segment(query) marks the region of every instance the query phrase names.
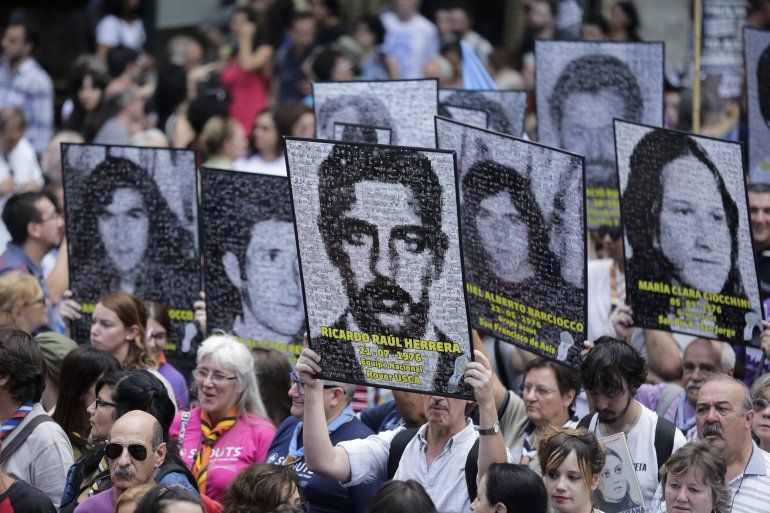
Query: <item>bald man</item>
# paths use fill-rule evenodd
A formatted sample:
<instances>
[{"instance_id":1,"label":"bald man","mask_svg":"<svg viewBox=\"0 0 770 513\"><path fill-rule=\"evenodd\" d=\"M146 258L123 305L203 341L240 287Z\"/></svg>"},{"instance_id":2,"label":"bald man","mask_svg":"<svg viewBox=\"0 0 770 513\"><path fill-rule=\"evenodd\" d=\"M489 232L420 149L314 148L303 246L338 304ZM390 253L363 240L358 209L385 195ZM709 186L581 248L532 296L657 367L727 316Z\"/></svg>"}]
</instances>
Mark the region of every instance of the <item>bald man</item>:
<instances>
[{"instance_id":1,"label":"bald man","mask_svg":"<svg viewBox=\"0 0 770 513\"><path fill-rule=\"evenodd\" d=\"M154 484L154 473L163 463L166 456L166 445L163 441L163 429L155 418L147 412L135 410L127 413L118 419L111 428L108 443L105 450L109 460L110 475L113 487L108 490L88 498L75 509L75 513L114 513L117 498L127 489L140 484Z\"/></svg>"}]
</instances>

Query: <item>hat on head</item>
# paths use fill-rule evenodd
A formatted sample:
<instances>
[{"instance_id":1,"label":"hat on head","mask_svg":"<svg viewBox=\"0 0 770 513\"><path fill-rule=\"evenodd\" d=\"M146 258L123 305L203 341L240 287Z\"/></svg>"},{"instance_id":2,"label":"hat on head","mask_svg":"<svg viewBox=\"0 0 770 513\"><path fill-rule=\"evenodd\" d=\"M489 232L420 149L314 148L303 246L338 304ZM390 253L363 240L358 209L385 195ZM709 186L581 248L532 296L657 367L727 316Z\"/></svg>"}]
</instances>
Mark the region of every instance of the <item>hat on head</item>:
<instances>
[{"instance_id":1,"label":"hat on head","mask_svg":"<svg viewBox=\"0 0 770 513\"><path fill-rule=\"evenodd\" d=\"M35 337L44 358L48 372L56 383L59 384L61 366L64 359L69 353L78 347L77 343L69 337L52 331L48 331L40 334Z\"/></svg>"}]
</instances>

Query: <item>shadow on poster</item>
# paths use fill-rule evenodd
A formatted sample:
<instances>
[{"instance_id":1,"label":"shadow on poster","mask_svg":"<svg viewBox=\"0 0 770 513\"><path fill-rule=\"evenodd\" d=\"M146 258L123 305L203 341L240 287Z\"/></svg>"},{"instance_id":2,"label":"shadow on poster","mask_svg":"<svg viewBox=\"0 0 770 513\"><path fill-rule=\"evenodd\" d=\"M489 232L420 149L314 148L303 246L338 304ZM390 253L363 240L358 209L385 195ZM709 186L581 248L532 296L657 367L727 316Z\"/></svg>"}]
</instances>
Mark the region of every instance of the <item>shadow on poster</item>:
<instances>
[{"instance_id":1,"label":"shadow on poster","mask_svg":"<svg viewBox=\"0 0 770 513\"><path fill-rule=\"evenodd\" d=\"M600 438L599 442L605 449L605 463L600 474L598 487L593 494L593 504L596 509L606 513L646 513L646 510L640 487L626 439L625 433L620 433Z\"/></svg>"},{"instance_id":2,"label":"shadow on poster","mask_svg":"<svg viewBox=\"0 0 770 513\"><path fill-rule=\"evenodd\" d=\"M364 125L351 123L334 122L334 140L344 142L364 143L373 144L383 144L387 145L391 144L391 138L392 130L387 127L381 127Z\"/></svg>"},{"instance_id":3,"label":"shadow on poster","mask_svg":"<svg viewBox=\"0 0 770 513\"><path fill-rule=\"evenodd\" d=\"M200 223L207 309L207 323L209 331L220 330L237 336L249 346L278 350L295 361L302 349L305 317L288 179L264 174L202 168L200 172L201 201L200 210Z\"/></svg>"},{"instance_id":4,"label":"shadow on poster","mask_svg":"<svg viewBox=\"0 0 770 513\"><path fill-rule=\"evenodd\" d=\"M580 366L580 352L585 335L586 313L585 279L586 267L583 177L583 157L556 149L437 117L436 122L437 145L440 149L457 151L460 189L463 249L466 273L466 287L472 326L495 337L542 356L575 368Z\"/></svg>"},{"instance_id":5,"label":"shadow on poster","mask_svg":"<svg viewBox=\"0 0 770 513\"><path fill-rule=\"evenodd\" d=\"M523 133L524 124L527 102L527 91L505 90L500 91L490 90L469 90L439 89L439 115L463 123L518 137ZM485 116L478 115L478 111L484 112Z\"/></svg>"},{"instance_id":6,"label":"shadow on poster","mask_svg":"<svg viewBox=\"0 0 770 513\"><path fill-rule=\"evenodd\" d=\"M150 300L164 304L168 309L174 328L170 338L178 343L167 346L169 359L179 358L187 362L181 366L187 370L194 357L194 342L198 331L193 321L192 306L201 289L197 242L196 169L194 151L186 150L76 144L62 144L62 162L65 196L66 226L68 245L70 286L76 300L82 303L84 317L73 325L73 337L80 342L89 341L90 320L95 304L101 296L117 291L128 292L143 300Z\"/></svg>"},{"instance_id":7,"label":"shadow on poster","mask_svg":"<svg viewBox=\"0 0 770 513\"><path fill-rule=\"evenodd\" d=\"M758 339L762 317L756 268L752 248L744 176L742 145L736 143L615 120L615 134L621 195L628 305L633 309L635 326L677 332L742 344Z\"/></svg>"},{"instance_id":8,"label":"shadow on poster","mask_svg":"<svg viewBox=\"0 0 770 513\"><path fill-rule=\"evenodd\" d=\"M324 379L468 398L472 396L472 390L462 382L464 364L472 360L469 325L464 293L454 156L452 152L286 138L286 150L311 347L321 355Z\"/></svg>"},{"instance_id":9,"label":"shadow on poster","mask_svg":"<svg viewBox=\"0 0 770 513\"><path fill-rule=\"evenodd\" d=\"M759 183L770 184L770 31L764 31L745 27L744 32L746 75L748 99L749 153L749 171L750 183Z\"/></svg>"},{"instance_id":10,"label":"shadow on poster","mask_svg":"<svg viewBox=\"0 0 770 513\"><path fill-rule=\"evenodd\" d=\"M662 43L632 43L564 41L538 41L536 43L536 95L541 101L537 101L538 139L540 143L584 155L586 159L586 216L589 229L619 226L618 190L612 122L614 118L660 126L663 120L663 61L664 49Z\"/></svg>"},{"instance_id":11,"label":"shadow on poster","mask_svg":"<svg viewBox=\"0 0 770 513\"><path fill-rule=\"evenodd\" d=\"M316 82L312 83L314 105L316 120L316 138L321 139L335 139L335 123L344 123L386 128L390 128L390 143L396 145L406 145L430 148L436 143L433 131L433 117L437 112L438 87L435 79L416 80L329 82Z\"/></svg>"}]
</instances>

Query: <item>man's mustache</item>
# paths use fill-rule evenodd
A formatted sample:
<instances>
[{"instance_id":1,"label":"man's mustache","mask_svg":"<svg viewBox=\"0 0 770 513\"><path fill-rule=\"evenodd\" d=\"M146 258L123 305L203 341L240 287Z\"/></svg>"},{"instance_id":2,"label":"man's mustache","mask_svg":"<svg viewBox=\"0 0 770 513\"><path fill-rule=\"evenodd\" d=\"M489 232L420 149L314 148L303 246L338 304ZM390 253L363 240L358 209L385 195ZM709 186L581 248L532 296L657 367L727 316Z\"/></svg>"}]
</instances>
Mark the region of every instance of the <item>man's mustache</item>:
<instances>
[{"instance_id":1,"label":"man's mustache","mask_svg":"<svg viewBox=\"0 0 770 513\"><path fill-rule=\"evenodd\" d=\"M411 298L407 292L392 281L382 277L377 277L374 281L367 283L361 291L359 297L370 304L374 303L374 309L380 311L393 309L395 313L401 313L403 304L411 304ZM393 301L396 303L395 307L389 308L385 306L384 301Z\"/></svg>"},{"instance_id":2,"label":"man's mustache","mask_svg":"<svg viewBox=\"0 0 770 513\"><path fill-rule=\"evenodd\" d=\"M707 423L704 427L702 437L712 436L717 436L724 440L724 432L721 426L717 423Z\"/></svg>"},{"instance_id":3,"label":"man's mustache","mask_svg":"<svg viewBox=\"0 0 770 513\"><path fill-rule=\"evenodd\" d=\"M131 478L135 477L135 470L130 467L117 467L114 471L115 478L116 477L124 477Z\"/></svg>"},{"instance_id":4,"label":"man's mustache","mask_svg":"<svg viewBox=\"0 0 770 513\"><path fill-rule=\"evenodd\" d=\"M699 388L703 385L703 381L700 381L688 380L685 388Z\"/></svg>"}]
</instances>

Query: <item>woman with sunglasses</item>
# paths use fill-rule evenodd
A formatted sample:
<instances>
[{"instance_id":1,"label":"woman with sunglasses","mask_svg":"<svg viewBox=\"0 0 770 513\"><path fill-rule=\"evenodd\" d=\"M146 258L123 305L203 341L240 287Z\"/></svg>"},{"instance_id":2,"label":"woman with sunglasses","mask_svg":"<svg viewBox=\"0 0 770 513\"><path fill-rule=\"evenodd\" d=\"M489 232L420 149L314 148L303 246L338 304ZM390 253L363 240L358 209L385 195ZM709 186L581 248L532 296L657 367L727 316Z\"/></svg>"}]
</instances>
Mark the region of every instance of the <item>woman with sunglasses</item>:
<instances>
[{"instance_id":1,"label":"woman with sunglasses","mask_svg":"<svg viewBox=\"0 0 770 513\"><path fill-rule=\"evenodd\" d=\"M226 335L215 335L206 339L200 346L197 353L197 366L193 372L199 407L177 415L171 428L171 436L179 440L183 460L191 468L196 480L199 492L221 503L227 487L240 472L252 464L263 461L275 433L275 428L267 418L256 378L253 359L248 349L234 338Z\"/></svg>"},{"instance_id":2,"label":"woman with sunglasses","mask_svg":"<svg viewBox=\"0 0 770 513\"><path fill-rule=\"evenodd\" d=\"M766 451L770 451L770 373L766 373L757 379L751 389L751 397L753 405L754 415L752 423L752 433L760 448Z\"/></svg>"},{"instance_id":3,"label":"woman with sunglasses","mask_svg":"<svg viewBox=\"0 0 770 513\"><path fill-rule=\"evenodd\" d=\"M304 460L303 429L304 405L304 394L303 383L295 371L290 373L291 386L288 393L291 400L291 416L287 417L279 427L265 462L280 465L292 465L299 475L302 486L302 492L308 501L311 513L362 513L382 483L381 481L343 488L338 482L313 473L308 470ZM326 381L323 390L324 408L329 434L333 444L343 441L364 438L372 435L373 431L357 418L353 412L352 401L356 385Z\"/></svg>"},{"instance_id":4,"label":"woman with sunglasses","mask_svg":"<svg viewBox=\"0 0 770 513\"><path fill-rule=\"evenodd\" d=\"M167 484L178 484L195 491L195 480L179 454L178 445L170 443L169 428L174 417L175 407L167 392L165 385L151 373L143 370L109 372L96 386L96 396L89 408L92 441L96 444L93 450L78 460L68 472L67 483L62 500L62 512L74 511L75 507L86 498L111 488L110 476L106 457L106 447L104 443L108 438L110 428L116 420L129 411L138 410L148 412L158 420L163 432L163 439L167 446L165 461L155 476L156 482Z\"/></svg>"}]
</instances>

